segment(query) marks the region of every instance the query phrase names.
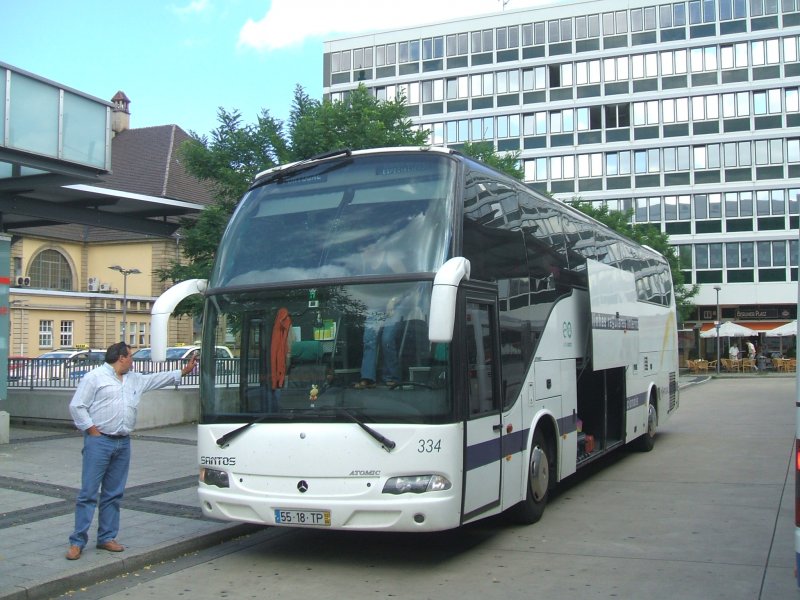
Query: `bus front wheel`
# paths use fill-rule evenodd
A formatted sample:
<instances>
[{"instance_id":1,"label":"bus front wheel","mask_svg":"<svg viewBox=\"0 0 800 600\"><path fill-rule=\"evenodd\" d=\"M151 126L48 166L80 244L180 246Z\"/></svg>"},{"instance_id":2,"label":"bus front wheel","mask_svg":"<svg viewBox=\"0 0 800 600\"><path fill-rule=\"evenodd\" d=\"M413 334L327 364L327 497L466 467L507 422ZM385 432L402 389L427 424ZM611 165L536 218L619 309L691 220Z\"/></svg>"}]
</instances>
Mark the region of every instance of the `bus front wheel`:
<instances>
[{"instance_id":1,"label":"bus front wheel","mask_svg":"<svg viewBox=\"0 0 800 600\"><path fill-rule=\"evenodd\" d=\"M533 524L540 520L544 512L555 466L553 446L545 436L540 429L536 429L533 437L527 479L527 488L526 497L512 509L512 515L515 521L522 524Z\"/></svg>"},{"instance_id":2,"label":"bus front wheel","mask_svg":"<svg viewBox=\"0 0 800 600\"><path fill-rule=\"evenodd\" d=\"M654 448L658 422L657 409L655 397L652 393L649 398L648 407L648 413L647 430L635 442L635 449L641 452L649 452Z\"/></svg>"}]
</instances>

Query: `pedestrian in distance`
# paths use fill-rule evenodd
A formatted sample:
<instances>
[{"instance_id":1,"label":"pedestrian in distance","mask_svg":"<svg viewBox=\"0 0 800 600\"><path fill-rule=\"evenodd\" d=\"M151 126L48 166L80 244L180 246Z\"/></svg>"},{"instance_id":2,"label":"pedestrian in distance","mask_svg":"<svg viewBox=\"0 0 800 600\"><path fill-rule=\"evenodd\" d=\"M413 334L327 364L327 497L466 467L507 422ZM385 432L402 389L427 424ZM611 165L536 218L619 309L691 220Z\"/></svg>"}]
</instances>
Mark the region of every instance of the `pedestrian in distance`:
<instances>
[{"instance_id":1,"label":"pedestrian in distance","mask_svg":"<svg viewBox=\"0 0 800 600\"><path fill-rule=\"evenodd\" d=\"M112 344L107 350L103 364L88 373L82 378L70 403L69 410L76 427L83 432L82 467L81 487L76 502L74 531L69 537L69 547L65 557L69 560L78 560L88 540L88 531L92 523L96 506L99 506L98 519L97 548L113 552L121 552L126 548L115 540L119 531L120 505L127 480L131 455L130 434L134 430L138 405L143 393L179 383L181 377L192 372L197 363L197 354L193 354L182 369L145 374L130 371L133 362L130 347L123 342Z\"/></svg>"}]
</instances>

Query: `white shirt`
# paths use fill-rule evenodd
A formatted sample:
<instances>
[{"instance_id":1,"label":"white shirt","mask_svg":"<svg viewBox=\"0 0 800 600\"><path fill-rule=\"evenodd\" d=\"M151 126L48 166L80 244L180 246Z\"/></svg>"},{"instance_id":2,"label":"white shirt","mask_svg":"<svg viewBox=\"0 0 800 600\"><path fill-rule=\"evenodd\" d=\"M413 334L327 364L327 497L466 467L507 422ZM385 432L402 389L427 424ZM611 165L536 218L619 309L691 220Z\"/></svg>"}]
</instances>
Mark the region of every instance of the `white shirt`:
<instances>
[{"instance_id":1,"label":"white shirt","mask_svg":"<svg viewBox=\"0 0 800 600\"><path fill-rule=\"evenodd\" d=\"M148 391L178 384L181 378L181 370L177 370L148 374L129 372L123 375L121 382L112 365L105 363L86 374L81 380L69 405L70 413L77 428L84 431L94 425L103 433L111 435L129 435L135 427L138 405L142 394Z\"/></svg>"}]
</instances>

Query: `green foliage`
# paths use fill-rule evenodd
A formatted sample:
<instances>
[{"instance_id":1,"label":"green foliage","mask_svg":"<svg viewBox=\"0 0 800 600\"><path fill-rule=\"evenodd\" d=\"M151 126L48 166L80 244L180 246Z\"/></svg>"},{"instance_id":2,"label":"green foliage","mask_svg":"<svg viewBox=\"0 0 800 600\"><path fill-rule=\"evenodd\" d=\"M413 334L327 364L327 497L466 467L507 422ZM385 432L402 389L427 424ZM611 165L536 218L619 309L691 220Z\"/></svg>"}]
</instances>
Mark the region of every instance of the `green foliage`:
<instances>
[{"instance_id":1,"label":"green foliage","mask_svg":"<svg viewBox=\"0 0 800 600\"><path fill-rule=\"evenodd\" d=\"M491 142L477 142L475 143L467 142L460 148L460 152L465 155L480 161L518 180L523 180L524 173L520 165L519 159L520 155L519 151L502 153L496 152Z\"/></svg>"},{"instance_id":2,"label":"green foliage","mask_svg":"<svg viewBox=\"0 0 800 600\"><path fill-rule=\"evenodd\" d=\"M314 101L297 89L289 125L292 154L295 160L302 160L324 152L346 148L354 150L381 147L404 146L424 146L427 142L427 132L416 130L407 116L405 102L402 98L392 101L381 101L374 97L364 85L360 84L358 88L354 90L342 102Z\"/></svg>"},{"instance_id":3,"label":"green foliage","mask_svg":"<svg viewBox=\"0 0 800 600\"><path fill-rule=\"evenodd\" d=\"M680 260L675 247L669 244L669 236L655 226L630 223L633 212L610 211L607 206L597 207L590 203L575 199L570 204L577 209L637 243L648 246L663 255L668 260L671 271L679 320L684 321L690 314L693 308L692 299L699 291L698 285L686 285L680 265Z\"/></svg>"}]
</instances>

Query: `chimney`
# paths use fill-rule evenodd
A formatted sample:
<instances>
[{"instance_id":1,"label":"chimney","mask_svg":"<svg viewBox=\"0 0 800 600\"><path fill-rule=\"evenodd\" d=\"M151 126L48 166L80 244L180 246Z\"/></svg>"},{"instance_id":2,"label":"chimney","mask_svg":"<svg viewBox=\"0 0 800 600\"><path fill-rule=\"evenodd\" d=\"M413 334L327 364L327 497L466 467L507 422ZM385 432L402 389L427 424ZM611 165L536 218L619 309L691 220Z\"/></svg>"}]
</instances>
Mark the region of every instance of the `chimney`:
<instances>
[{"instance_id":1,"label":"chimney","mask_svg":"<svg viewBox=\"0 0 800 600\"><path fill-rule=\"evenodd\" d=\"M123 91L118 91L111 100L114 105L112 112L112 130L115 135L130 128L130 114L129 107L130 101Z\"/></svg>"}]
</instances>

